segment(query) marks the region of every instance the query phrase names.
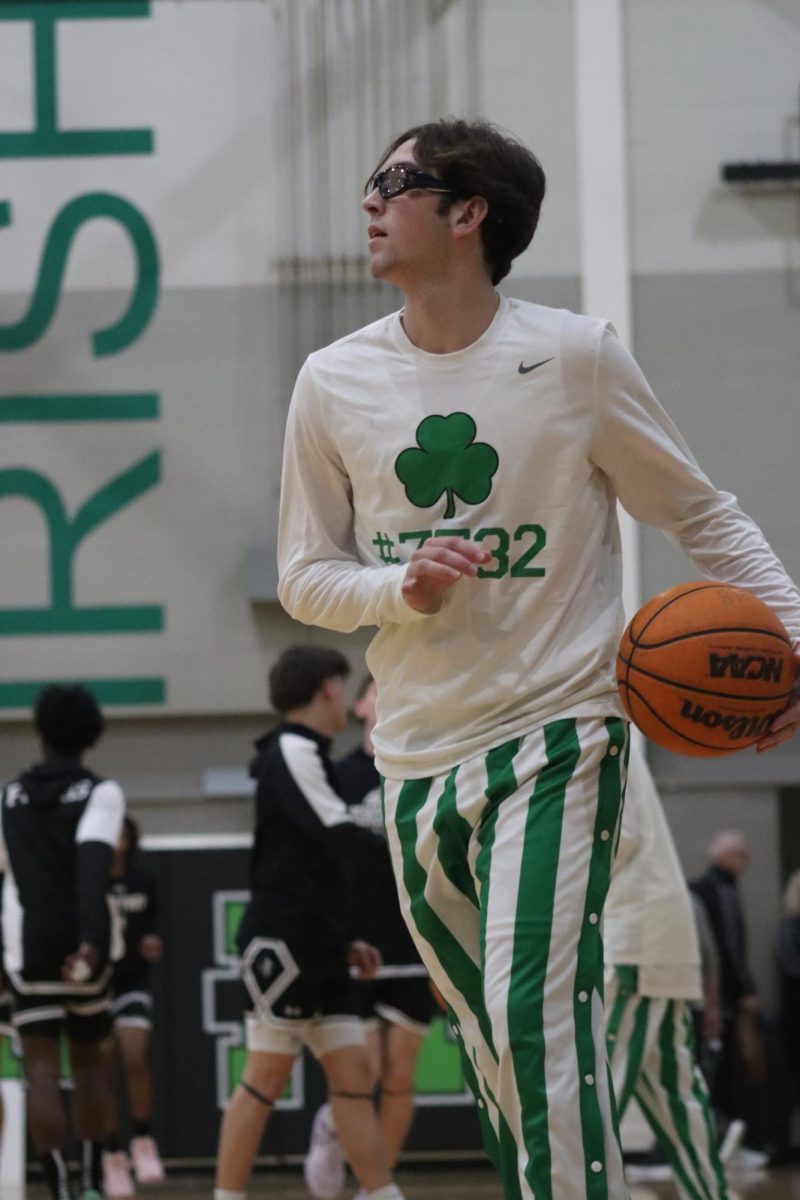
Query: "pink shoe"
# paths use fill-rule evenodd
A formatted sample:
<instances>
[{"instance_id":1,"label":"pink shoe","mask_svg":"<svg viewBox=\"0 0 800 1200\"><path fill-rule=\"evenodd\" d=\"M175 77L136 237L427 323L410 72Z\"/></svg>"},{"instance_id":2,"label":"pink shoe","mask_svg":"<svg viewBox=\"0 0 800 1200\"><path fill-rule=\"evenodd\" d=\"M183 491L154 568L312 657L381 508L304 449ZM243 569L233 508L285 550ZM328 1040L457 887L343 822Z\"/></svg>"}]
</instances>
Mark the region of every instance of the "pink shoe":
<instances>
[{"instance_id":1,"label":"pink shoe","mask_svg":"<svg viewBox=\"0 0 800 1200\"><path fill-rule=\"evenodd\" d=\"M165 1175L163 1166L155 1140L149 1136L139 1136L132 1139L130 1145L130 1150L134 1173L137 1183L144 1185L149 1184L157 1184L163 1182Z\"/></svg>"},{"instance_id":2,"label":"pink shoe","mask_svg":"<svg viewBox=\"0 0 800 1200\"><path fill-rule=\"evenodd\" d=\"M103 1189L107 1200L127 1200L135 1194L133 1182L131 1177L129 1159L123 1150L113 1152L104 1152L102 1156L103 1170Z\"/></svg>"}]
</instances>

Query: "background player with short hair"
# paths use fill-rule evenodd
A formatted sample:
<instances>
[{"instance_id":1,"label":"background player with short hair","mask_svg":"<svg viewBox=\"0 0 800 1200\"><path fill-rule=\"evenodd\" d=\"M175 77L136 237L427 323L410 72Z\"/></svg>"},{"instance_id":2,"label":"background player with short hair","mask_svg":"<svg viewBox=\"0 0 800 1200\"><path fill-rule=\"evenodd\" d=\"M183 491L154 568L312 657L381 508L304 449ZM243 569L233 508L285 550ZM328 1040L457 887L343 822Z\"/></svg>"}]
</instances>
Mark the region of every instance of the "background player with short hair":
<instances>
[{"instance_id":1,"label":"background player with short hair","mask_svg":"<svg viewBox=\"0 0 800 1200\"><path fill-rule=\"evenodd\" d=\"M132 1128L130 1159L136 1180L139 1184L155 1184L163 1181L164 1169L152 1129L152 1075L149 1056L152 1027L153 1004L150 979L152 966L163 955L163 941L157 931L158 907L156 877L143 861L139 848L139 825L127 815L112 858L109 897L124 944L124 952L114 963L111 986L113 997L112 1011L113 1037L105 1046L109 1071L115 1084L118 1051L126 1087Z\"/></svg>"},{"instance_id":2,"label":"background player with short hair","mask_svg":"<svg viewBox=\"0 0 800 1200\"><path fill-rule=\"evenodd\" d=\"M0 1050L2 1050L4 1039L9 1039L14 1047L15 1053L19 1053L17 1048L19 1040L13 1028L11 1016L12 995L6 984L5 975L2 964L2 944L0 927ZM2 895L3 877L5 870L5 854L0 839L0 898ZM0 1144L2 1139L5 1118L5 1110L3 1096L0 1092Z\"/></svg>"},{"instance_id":3,"label":"background player with short hair","mask_svg":"<svg viewBox=\"0 0 800 1200\"><path fill-rule=\"evenodd\" d=\"M30 1135L53 1200L71 1200L73 1193L64 1159L67 1119L59 1088L61 1032L67 1035L74 1086L71 1109L75 1134L86 1141L89 1151L81 1165L81 1200L122 1197L132 1194L131 1184L115 1172L115 1155L108 1150L110 1090L99 1047L111 1029L109 988L111 927L107 897L109 867L124 814L124 798L119 785L83 766L83 754L98 742L105 724L93 694L81 686L51 685L40 692L33 717L42 748L43 759L5 786L1 795L2 837L7 857L2 910L4 966L14 997L13 1023L20 1036L27 1089L27 1112Z\"/></svg>"},{"instance_id":4,"label":"background player with short hair","mask_svg":"<svg viewBox=\"0 0 800 1200\"><path fill-rule=\"evenodd\" d=\"M372 979L358 981L356 989L366 1033L367 1049L379 1093L378 1114L389 1166L396 1165L414 1117L414 1069L435 1008L427 974L401 914L383 824L379 774L375 765L371 734L375 724L377 688L370 675L362 683L353 710L362 724L362 742L335 765L338 785L353 820L367 833L357 854L350 857L351 885L364 920L363 937L379 949L384 964ZM311 1143L304 1167L306 1181L312 1194L326 1200L339 1195L345 1180L344 1161L335 1133L329 1104L320 1108L313 1121Z\"/></svg>"},{"instance_id":5,"label":"background player with short hair","mask_svg":"<svg viewBox=\"0 0 800 1200\"><path fill-rule=\"evenodd\" d=\"M259 740L251 771L257 782L255 835L251 860L251 896L238 932L243 977L251 1008L246 1021L247 1056L242 1078L225 1111L220 1132L215 1200L242 1200L266 1124L304 1046L314 1054L324 1071L341 1145L366 1197L372 1200L402 1200L402 1192L392 1183L374 1107L372 1080L350 969L369 977L381 963L376 948L354 937L355 916L344 859L362 840L336 787L329 751L331 740L346 724L344 681L350 670L346 659L335 650L301 645L284 650L269 673L270 700L282 719L278 727Z\"/></svg>"},{"instance_id":6,"label":"background player with short hair","mask_svg":"<svg viewBox=\"0 0 800 1200\"><path fill-rule=\"evenodd\" d=\"M403 910L431 976L452 1011L482 1121L484 1141L511 1198L617 1199L626 1189L604 1063L601 921L621 804L628 735L612 669L623 625L618 499L634 518L661 527L681 545L705 576L745 586L769 603L796 641L800 636L800 595L753 522L704 475L608 322L506 297L495 289L534 234L546 185L541 165L525 147L489 124L448 119L415 126L392 139L367 185L363 206L372 275L401 289L405 307L309 356L298 377L287 420L279 540L279 596L288 613L300 621L346 632L377 625L366 659L378 685L378 720L373 737L384 786L385 816ZM786 740L800 726L800 701L775 721L760 748Z\"/></svg>"}]
</instances>

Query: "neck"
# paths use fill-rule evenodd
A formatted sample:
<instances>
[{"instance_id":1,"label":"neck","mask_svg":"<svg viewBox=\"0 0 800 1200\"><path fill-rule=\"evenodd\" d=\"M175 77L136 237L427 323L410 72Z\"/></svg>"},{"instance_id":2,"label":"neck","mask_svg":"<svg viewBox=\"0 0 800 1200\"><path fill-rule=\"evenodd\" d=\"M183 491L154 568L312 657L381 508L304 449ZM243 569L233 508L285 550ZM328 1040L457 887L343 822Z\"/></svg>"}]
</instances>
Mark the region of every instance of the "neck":
<instances>
[{"instance_id":1,"label":"neck","mask_svg":"<svg viewBox=\"0 0 800 1200\"><path fill-rule=\"evenodd\" d=\"M483 275L478 284L473 277L468 282L451 279L428 284L407 294L402 319L404 329L411 342L426 352L440 354L455 352L473 344L489 327L498 309L500 298L487 276Z\"/></svg>"},{"instance_id":2,"label":"neck","mask_svg":"<svg viewBox=\"0 0 800 1200\"><path fill-rule=\"evenodd\" d=\"M69 767L78 767L82 765L82 756L78 755L63 755L47 747L43 754L43 760L48 766Z\"/></svg>"},{"instance_id":3,"label":"neck","mask_svg":"<svg viewBox=\"0 0 800 1200\"><path fill-rule=\"evenodd\" d=\"M286 722L300 724L327 738L332 738L338 731L331 715L323 705L313 702L309 705L290 710L283 714L283 718Z\"/></svg>"}]
</instances>

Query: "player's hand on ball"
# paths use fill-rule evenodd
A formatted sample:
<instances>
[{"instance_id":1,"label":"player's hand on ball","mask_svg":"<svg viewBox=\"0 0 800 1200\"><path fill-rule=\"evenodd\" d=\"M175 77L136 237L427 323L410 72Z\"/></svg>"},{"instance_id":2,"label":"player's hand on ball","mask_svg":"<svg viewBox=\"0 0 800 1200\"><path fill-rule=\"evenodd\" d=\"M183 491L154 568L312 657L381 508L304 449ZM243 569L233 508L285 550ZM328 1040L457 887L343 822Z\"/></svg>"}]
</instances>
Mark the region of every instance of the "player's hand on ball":
<instances>
[{"instance_id":1,"label":"player's hand on ball","mask_svg":"<svg viewBox=\"0 0 800 1200\"><path fill-rule=\"evenodd\" d=\"M67 983L80 984L88 982L94 974L99 963L99 957L97 951L91 944L84 942L79 947L77 951L66 958L61 971L62 977Z\"/></svg>"},{"instance_id":2,"label":"player's hand on ball","mask_svg":"<svg viewBox=\"0 0 800 1200\"><path fill-rule=\"evenodd\" d=\"M376 975L382 965L383 960L380 952L374 945L362 940L355 940L348 945L347 960L353 975L360 979L368 979Z\"/></svg>"},{"instance_id":3,"label":"player's hand on ball","mask_svg":"<svg viewBox=\"0 0 800 1200\"><path fill-rule=\"evenodd\" d=\"M756 743L756 750L760 752L772 749L793 737L800 728L800 694L796 693L794 699L787 709L777 717L772 723L767 734ZM800 646L794 650L798 681L800 685Z\"/></svg>"},{"instance_id":4,"label":"player's hand on ball","mask_svg":"<svg viewBox=\"0 0 800 1200\"><path fill-rule=\"evenodd\" d=\"M490 553L468 539L457 537L431 537L411 555L401 587L401 593L406 603L414 610L422 613L433 614L439 611L443 602L444 594L464 575L475 576L480 565L490 561Z\"/></svg>"}]
</instances>

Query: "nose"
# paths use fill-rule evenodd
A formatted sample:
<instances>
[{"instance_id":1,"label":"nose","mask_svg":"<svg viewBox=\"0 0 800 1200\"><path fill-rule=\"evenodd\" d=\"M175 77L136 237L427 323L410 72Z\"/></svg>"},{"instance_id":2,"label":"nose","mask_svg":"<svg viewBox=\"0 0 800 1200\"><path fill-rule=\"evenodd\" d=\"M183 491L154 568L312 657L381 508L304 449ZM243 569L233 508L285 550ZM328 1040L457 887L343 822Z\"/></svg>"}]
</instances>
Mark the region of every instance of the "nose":
<instances>
[{"instance_id":1,"label":"nose","mask_svg":"<svg viewBox=\"0 0 800 1200\"><path fill-rule=\"evenodd\" d=\"M370 214L382 212L386 202L383 200L377 187L375 187L362 199L361 206L364 211Z\"/></svg>"}]
</instances>

